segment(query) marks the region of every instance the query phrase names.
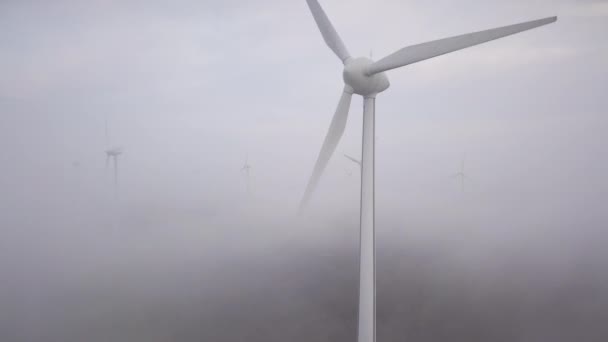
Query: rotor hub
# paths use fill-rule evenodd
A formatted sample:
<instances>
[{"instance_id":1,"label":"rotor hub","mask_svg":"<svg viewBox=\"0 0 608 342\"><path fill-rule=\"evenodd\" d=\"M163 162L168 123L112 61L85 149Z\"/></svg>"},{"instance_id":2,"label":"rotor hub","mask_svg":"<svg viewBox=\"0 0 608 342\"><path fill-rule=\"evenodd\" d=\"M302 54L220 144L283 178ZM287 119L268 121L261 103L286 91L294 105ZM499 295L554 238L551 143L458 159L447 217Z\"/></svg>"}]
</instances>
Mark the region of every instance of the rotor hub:
<instances>
[{"instance_id":1,"label":"rotor hub","mask_svg":"<svg viewBox=\"0 0 608 342\"><path fill-rule=\"evenodd\" d=\"M371 59L364 57L359 58L350 58L345 63L345 67L343 73L344 82L353 89L353 93L364 96L373 96L387 89L390 85L388 78L384 72L371 75L367 75L368 66L374 63Z\"/></svg>"}]
</instances>

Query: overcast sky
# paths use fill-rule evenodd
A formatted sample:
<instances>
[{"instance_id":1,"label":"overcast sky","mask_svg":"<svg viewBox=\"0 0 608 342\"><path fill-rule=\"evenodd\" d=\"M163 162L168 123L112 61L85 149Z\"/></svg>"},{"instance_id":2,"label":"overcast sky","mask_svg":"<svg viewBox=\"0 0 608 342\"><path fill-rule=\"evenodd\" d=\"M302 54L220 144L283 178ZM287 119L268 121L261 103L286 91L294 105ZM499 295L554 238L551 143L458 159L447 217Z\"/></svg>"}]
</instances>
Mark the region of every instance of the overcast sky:
<instances>
[{"instance_id":1,"label":"overcast sky","mask_svg":"<svg viewBox=\"0 0 608 342\"><path fill-rule=\"evenodd\" d=\"M125 186L149 189L175 186L194 172L200 184L222 193L238 192L228 174L241 178L237 171L248 154L261 193L280 182L291 190L283 200L297 204L336 105L342 87L341 66L321 38L304 1L261 1L250 3L227 1L141 2L60 2L6 1L1 4L2 77L0 84L2 119L0 139L7 148L1 159L6 174L2 181L14 185L16 179L41 181L63 171L77 159L86 168L100 168L107 145L121 145L127 152L123 158ZM606 167L606 96L608 44L604 38L607 31L608 2L602 1L481 1L424 3L412 1L359 1L322 3L352 53L380 57L407 45L443 37L558 14L558 23L388 73L393 87L378 97L378 157L380 181L407 183L406 176L429 179L454 172L464 154L479 186L500 186L506 177L524 177L532 187L573 187L588 192L599 192ZM360 149L361 104L354 99L348 128L338 151L357 155ZM322 184L329 190L333 179L342 177L348 162L335 157ZM104 119L109 123L109 142L104 138ZM48 177L35 175L43 169Z\"/></svg>"},{"instance_id":2,"label":"overcast sky","mask_svg":"<svg viewBox=\"0 0 608 342\"><path fill-rule=\"evenodd\" d=\"M93 224L113 203L111 174L105 166L105 149L121 145L126 152L119 159L119 200L121 208L137 218L122 225L170 221L170 215L227 219L247 206L246 177L240 170L247 159L251 165L251 192L263 221L294 214L342 90L342 64L326 46L304 1L15 1L0 1L0 144L5 147L0 155L0 224L5 244L25 241L11 232ZM440 38L556 15L557 23L389 72L391 87L377 98L377 206L379 235L383 225L432 236L457 217L496 223L497 237L520 242L540 237L557 226L566 237L581 236L577 250L592 249L607 242L608 169L608 1L540 0L479 1L325 0L320 2L352 54L380 58L405 46ZM357 225L358 171L341 153L359 156L361 136L361 99L354 97L346 131L312 201L311 213L322 213L323 230L337 221ZM464 158L467 177L464 195L453 177ZM431 233L412 223L424 222L438 230ZM529 236L531 226L545 227Z\"/></svg>"}]
</instances>

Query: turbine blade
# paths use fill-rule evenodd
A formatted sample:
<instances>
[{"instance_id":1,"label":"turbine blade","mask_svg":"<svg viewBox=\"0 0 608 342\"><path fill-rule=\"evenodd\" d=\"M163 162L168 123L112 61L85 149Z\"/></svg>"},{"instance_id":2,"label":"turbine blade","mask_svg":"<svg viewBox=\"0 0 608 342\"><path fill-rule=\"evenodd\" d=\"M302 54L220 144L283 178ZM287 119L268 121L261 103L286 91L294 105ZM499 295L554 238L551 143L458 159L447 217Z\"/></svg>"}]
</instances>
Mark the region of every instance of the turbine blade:
<instances>
[{"instance_id":1,"label":"turbine blade","mask_svg":"<svg viewBox=\"0 0 608 342\"><path fill-rule=\"evenodd\" d=\"M466 34L410 46L402 49L370 65L367 71L368 76L381 72L404 66L469 47L518 33L524 31L555 22L558 17L550 17L541 19L492 29L473 33Z\"/></svg>"},{"instance_id":2,"label":"turbine blade","mask_svg":"<svg viewBox=\"0 0 608 342\"><path fill-rule=\"evenodd\" d=\"M360 160L357 159L352 157L345 154L343 155L348 159L352 161L360 166L361 166L361 164Z\"/></svg>"},{"instance_id":3,"label":"turbine blade","mask_svg":"<svg viewBox=\"0 0 608 342\"><path fill-rule=\"evenodd\" d=\"M348 117L348 114L352 97L352 90L350 87L346 86L339 101L337 108L332 120L319 154L311 176L308 183L302 200L300 204L300 210L304 209L316 187L319 180L330 158L334 152L344 132Z\"/></svg>"},{"instance_id":4,"label":"turbine blade","mask_svg":"<svg viewBox=\"0 0 608 342\"><path fill-rule=\"evenodd\" d=\"M317 0L307 0L307 3L326 43L331 50L341 59L343 63L350 58L350 54L324 11Z\"/></svg>"}]
</instances>

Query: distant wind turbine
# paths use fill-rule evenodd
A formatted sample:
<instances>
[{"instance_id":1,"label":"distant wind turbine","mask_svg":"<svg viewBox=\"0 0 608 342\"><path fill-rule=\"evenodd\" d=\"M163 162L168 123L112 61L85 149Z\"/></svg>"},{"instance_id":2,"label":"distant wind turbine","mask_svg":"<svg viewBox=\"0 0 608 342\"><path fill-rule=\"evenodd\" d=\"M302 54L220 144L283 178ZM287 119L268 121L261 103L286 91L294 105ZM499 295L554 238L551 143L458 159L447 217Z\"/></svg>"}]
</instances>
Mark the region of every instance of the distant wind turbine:
<instances>
[{"instance_id":1,"label":"distant wind turbine","mask_svg":"<svg viewBox=\"0 0 608 342\"><path fill-rule=\"evenodd\" d=\"M119 156L123 154L124 151L122 147L113 146L109 148L105 151L106 155L106 169L109 165L111 159L114 167L114 184L117 191L118 186L118 160ZM106 146L110 146L110 139L108 119L106 114L104 121L105 127L104 125L105 140Z\"/></svg>"},{"instance_id":2,"label":"distant wind turbine","mask_svg":"<svg viewBox=\"0 0 608 342\"><path fill-rule=\"evenodd\" d=\"M465 174L465 159L463 158L461 162L461 166L460 171L454 174L453 177L459 179L460 181L461 187L461 191L464 192L465 180L467 178Z\"/></svg>"},{"instance_id":3,"label":"distant wind turbine","mask_svg":"<svg viewBox=\"0 0 608 342\"><path fill-rule=\"evenodd\" d=\"M245 172L246 176L247 188L247 193L250 194L250 171L252 167L251 166L248 161L248 157L247 155L245 163L241 169L241 172Z\"/></svg>"},{"instance_id":4,"label":"distant wind turbine","mask_svg":"<svg viewBox=\"0 0 608 342\"><path fill-rule=\"evenodd\" d=\"M334 52L344 65L343 76L345 84L337 107L301 201L300 210L304 209L309 201L321 177L345 130L353 93L364 97L363 110L362 156L361 165L360 236L358 323L358 342L376 342L376 280L375 257L375 175L375 109L377 95L389 88L390 83L385 72L391 70L517 33L554 22L557 18L553 17L462 35L406 47L378 61L363 57L353 58L317 0L307 0L307 3L327 46ZM369 31L369 21L362 18L360 22L362 27Z\"/></svg>"},{"instance_id":5,"label":"distant wind turbine","mask_svg":"<svg viewBox=\"0 0 608 342\"><path fill-rule=\"evenodd\" d=\"M346 154L343 154L345 158L346 158L355 163L360 167L361 167L361 161L357 159Z\"/></svg>"},{"instance_id":6,"label":"distant wind turbine","mask_svg":"<svg viewBox=\"0 0 608 342\"><path fill-rule=\"evenodd\" d=\"M109 165L111 159L112 160L114 168L114 184L116 188L118 185L118 157L123 153L123 149L119 147L115 147L105 151L106 155L106 169Z\"/></svg>"},{"instance_id":7,"label":"distant wind turbine","mask_svg":"<svg viewBox=\"0 0 608 342\"><path fill-rule=\"evenodd\" d=\"M361 161L357 159L346 154L343 154L345 158L346 158L356 164L357 164L359 172L361 169ZM352 176L352 171L349 170L347 173L349 177Z\"/></svg>"}]
</instances>

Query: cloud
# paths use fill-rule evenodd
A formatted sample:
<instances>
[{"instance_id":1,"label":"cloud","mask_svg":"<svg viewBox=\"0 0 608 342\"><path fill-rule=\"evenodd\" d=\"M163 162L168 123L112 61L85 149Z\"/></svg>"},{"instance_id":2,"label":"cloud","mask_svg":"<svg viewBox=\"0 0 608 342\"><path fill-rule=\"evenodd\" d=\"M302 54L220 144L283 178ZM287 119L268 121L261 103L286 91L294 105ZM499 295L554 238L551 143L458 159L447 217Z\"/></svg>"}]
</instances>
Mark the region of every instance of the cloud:
<instances>
[{"instance_id":1,"label":"cloud","mask_svg":"<svg viewBox=\"0 0 608 342\"><path fill-rule=\"evenodd\" d=\"M0 291L0 334L14 333L14 340L105 338L109 340L237 340L254 335L266 340L352 340L354 335L357 260L359 185L355 168L350 178L344 173L352 164L338 153L332 160L306 215L293 217L342 89L342 65L324 43L304 1L173 1L70 1L3 1L0 5L0 142L0 189L0 269L6 285ZM599 17L604 5L576 1L417 1L321 0L352 54L381 57L407 45L565 12L556 24L390 72L392 88L378 97L376 164L378 242L387 247L379 251L379 292L383 341L405 336L421 340L459 339L500 340L558 340L581 332L603 337L602 322L592 325L606 309L605 271L607 168L606 138L608 22ZM361 98L356 97L339 151L357 156L361 149ZM124 145L118 197L113 187L111 170L104 168L106 145ZM465 194L451 178L465 153L468 178ZM240 169L247 154L252 165L250 196ZM107 142L103 130L107 120L110 134ZM284 330L273 329L278 318Z\"/></svg>"},{"instance_id":2,"label":"cloud","mask_svg":"<svg viewBox=\"0 0 608 342\"><path fill-rule=\"evenodd\" d=\"M597 1L589 2L581 1L574 4L570 4L564 5L564 12L566 15L578 17L604 17L608 16L608 2L602 1Z\"/></svg>"}]
</instances>

